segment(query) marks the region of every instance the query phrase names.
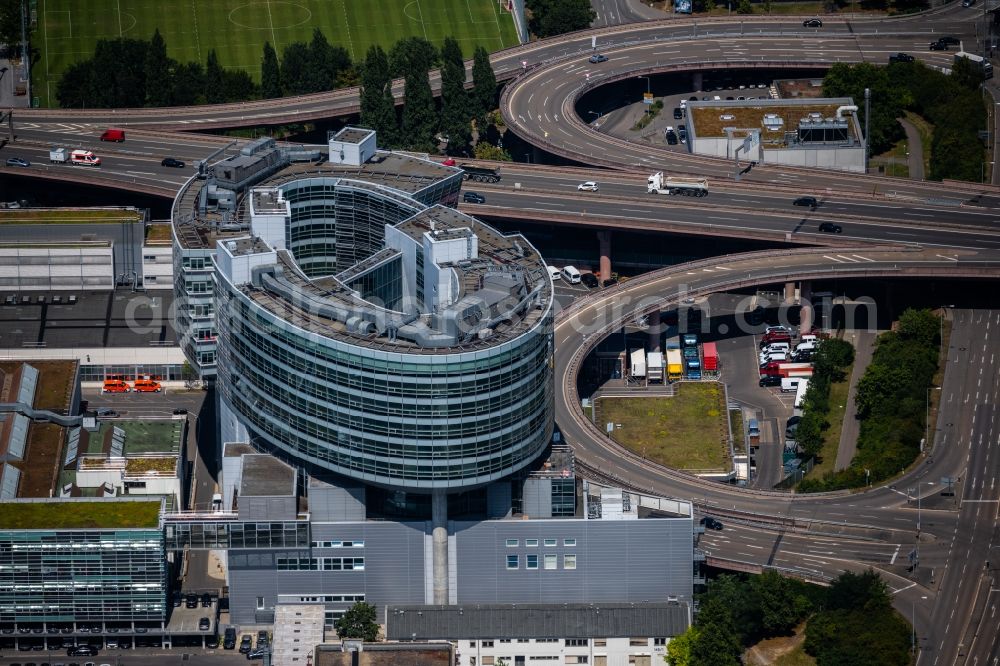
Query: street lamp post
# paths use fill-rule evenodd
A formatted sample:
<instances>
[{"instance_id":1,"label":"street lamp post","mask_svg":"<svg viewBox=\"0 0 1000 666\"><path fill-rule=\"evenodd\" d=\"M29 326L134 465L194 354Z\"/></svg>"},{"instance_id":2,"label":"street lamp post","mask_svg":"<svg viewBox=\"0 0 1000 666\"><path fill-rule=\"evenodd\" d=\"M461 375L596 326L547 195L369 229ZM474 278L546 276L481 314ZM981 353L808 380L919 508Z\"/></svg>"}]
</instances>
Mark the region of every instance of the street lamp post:
<instances>
[{"instance_id":1,"label":"street lamp post","mask_svg":"<svg viewBox=\"0 0 1000 666\"><path fill-rule=\"evenodd\" d=\"M985 184L985 169L988 164L991 168L994 164L994 162L990 161L991 162L983 161L981 164L981 184ZM992 182L992 176L991 179Z\"/></svg>"}]
</instances>

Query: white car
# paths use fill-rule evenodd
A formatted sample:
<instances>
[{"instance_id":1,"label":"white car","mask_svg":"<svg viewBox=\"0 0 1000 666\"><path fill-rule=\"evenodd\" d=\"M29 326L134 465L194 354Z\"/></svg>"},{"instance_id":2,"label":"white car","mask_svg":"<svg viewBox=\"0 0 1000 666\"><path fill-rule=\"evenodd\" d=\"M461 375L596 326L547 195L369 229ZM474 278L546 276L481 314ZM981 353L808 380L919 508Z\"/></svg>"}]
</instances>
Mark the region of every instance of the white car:
<instances>
[{"instance_id":1,"label":"white car","mask_svg":"<svg viewBox=\"0 0 1000 666\"><path fill-rule=\"evenodd\" d=\"M553 281L557 280L561 280L561 271L557 267L551 266L546 266L549 273L550 277Z\"/></svg>"},{"instance_id":2,"label":"white car","mask_svg":"<svg viewBox=\"0 0 1000 666\"><path fill-rule=\"evenodd\" d=\"M598 192L599 188L598 184L594 181L587 181L578 185L578 191L585 191Z\"/></svg>"}]
</instances>

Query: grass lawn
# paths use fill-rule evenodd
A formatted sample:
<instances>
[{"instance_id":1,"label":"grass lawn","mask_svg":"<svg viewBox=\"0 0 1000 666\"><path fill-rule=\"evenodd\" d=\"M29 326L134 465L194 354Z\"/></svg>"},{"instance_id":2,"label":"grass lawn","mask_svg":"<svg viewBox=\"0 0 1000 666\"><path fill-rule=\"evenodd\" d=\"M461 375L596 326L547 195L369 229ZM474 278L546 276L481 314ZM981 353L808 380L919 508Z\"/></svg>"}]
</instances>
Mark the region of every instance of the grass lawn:
<instances>
[{"instance_id":1,"label":"grass lawn","mask_svg":"<svg viewBox=\"0 0 1000 666\"><path fill-rule=\"evenodd\" d=\"M734 451L738 454L746 454L745 431L744 433L742 410L729 410L730 425L734 441Z\"/></svg>"},{"instance_id":2,"label":"grass lawn","mask_svg":"<svg viewBox=\"0 0 1000 666\"><path fill-rule=\"evenodd\" d=\"M160 506L160 500L151 501L78 501L6 503L0 504L0 529L137 528L141 527L154 528L158 525Z\"/></svg>"},{"instance_id":3,"label":"grass lawn","mask_svg":"<svg viewBox=\"0 0 1000 666\"><path fill-rule=\"evenodd\" d=\"M829 400L830 410L826 417L830 425L823 435L823 445L817 457L815 465L806 478L821 478L825 473L833 471L837 457L842 428L847 405L851 374L853 370L853 364L845 369L845 379L841 382L831 383Z\"/></svg>"},{"instance_id":4,"label":"grass lawn","mask_svg":"<svg viewBox=\"0 0 1000 666\"><path fill-rule=\"evenodd\" d=\"M722 385L712 382L698 383L682 383L674 397L599 398L597 409L597 424L602 427L608 422L622 425L614 429L613 439L637 454L669 467L694 471L715 471L731 468L727 440L728 434L726 422L727 413Z\"/></svg>"},{"instance_id":5,"label":"grass lawn","mask_svg":"<svg viewBox=\"0 0 1000 666\"><path fill-rule=\"evenodd\" d=\"M33 88L44 106L55 106L55 89L61 73L70 63L91 57L95 40L123 37L148 39L158 27L166 42L169 56L181 62L196 61L204 64L209 50L215 49L223 67L244 69L259 81L263 43L268 40L281 58L284 47L293 42L309 42L314 28L320 28L331 44L343 46L358 63L372 44L380 44L387 49L401 38L419 35L439 45L446 36L455 36L469 58L478 44L492 52L518 43L512 17L494 0L268 0L252 2L232 0L38 0L38 25L33 43L43 54L33 69L35 80Z\"/></svg>"}]
</instances>

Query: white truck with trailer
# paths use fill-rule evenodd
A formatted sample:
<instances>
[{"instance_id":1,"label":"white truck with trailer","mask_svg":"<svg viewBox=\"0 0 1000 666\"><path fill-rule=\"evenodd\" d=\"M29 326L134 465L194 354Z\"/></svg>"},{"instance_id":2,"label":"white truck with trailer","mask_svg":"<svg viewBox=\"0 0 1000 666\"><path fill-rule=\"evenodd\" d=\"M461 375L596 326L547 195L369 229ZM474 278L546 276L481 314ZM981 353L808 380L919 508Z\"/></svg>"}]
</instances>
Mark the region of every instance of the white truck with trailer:
<instances>
[{"instance_id":1,"label":"white truck with trailer","mask_svg":"<svg viewBox=\"0 0 1000 666\"><path fill-rule=\"evenodd\" d=\"M647 193L653 193L665 195L681 195L701 197L707 196L709 190L706 178L666 176L660 171L648 177L647 182Z\"/></svg>"}]
</instances>

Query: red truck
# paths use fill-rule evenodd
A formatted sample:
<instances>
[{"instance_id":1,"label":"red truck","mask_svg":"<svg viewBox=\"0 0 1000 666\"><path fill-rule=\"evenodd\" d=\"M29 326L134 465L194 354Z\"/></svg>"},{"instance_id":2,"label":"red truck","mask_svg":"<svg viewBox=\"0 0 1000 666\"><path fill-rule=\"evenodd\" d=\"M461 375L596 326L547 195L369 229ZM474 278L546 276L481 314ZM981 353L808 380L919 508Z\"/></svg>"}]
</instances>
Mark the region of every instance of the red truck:
<instances>
[{"instance_id":1,"label":"red truck","mask_svg":"<svg viewBox=\"0 0 1000 666\"><path fill-rule=\"evenodd\" d=\"M716 343L712 342L707 342L703 344L703 369L706 371L718 371L719 367L719 361Z\"/></svg>"}]
</instances>

